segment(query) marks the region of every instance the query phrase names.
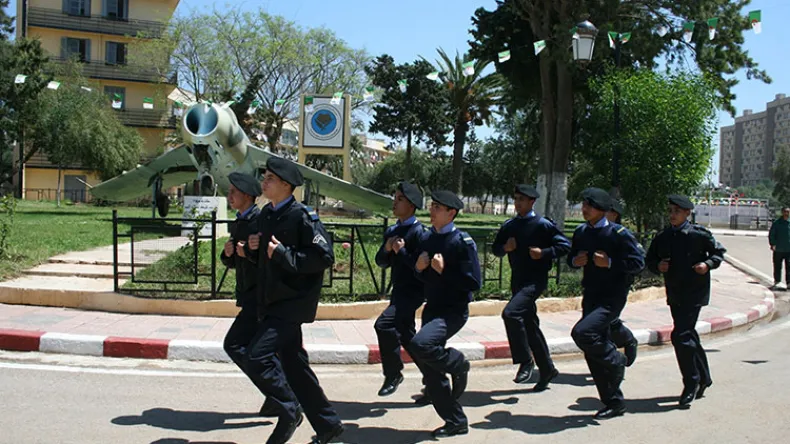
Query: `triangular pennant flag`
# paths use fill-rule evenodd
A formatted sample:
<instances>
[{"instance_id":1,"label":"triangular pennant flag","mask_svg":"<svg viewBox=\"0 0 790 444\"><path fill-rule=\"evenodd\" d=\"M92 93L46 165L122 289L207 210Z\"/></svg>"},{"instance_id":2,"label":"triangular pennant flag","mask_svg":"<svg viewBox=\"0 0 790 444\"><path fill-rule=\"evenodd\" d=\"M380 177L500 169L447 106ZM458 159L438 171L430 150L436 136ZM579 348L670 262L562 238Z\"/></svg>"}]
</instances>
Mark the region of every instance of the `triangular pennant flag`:
<instances>
[{"instance_id":1,"label":"triangular pennant flag","mask_svg":"<svg viewBox=\"0 0 790 444\"><path fill-rule=\"evenodd\" d=\"M233 100L231 100L222 104L222 108L230 108L233 104L237 103Z\"/></svg>"},{"instance_id":2,"label":"triangular pennant flag","mask_svg":"<svg viewBox=\"0 0 790 444\"><path fill-rule=\"evenodd\" d=\"M121 94L115 93L112 102L112 108L115 109L121 109L123 101L123 97Z\"/></svg>"},{"instance_id":3,"label":"triangular pennant flag","mask_svg":"<svg viewBox=\"0 0 790 444\"><path fill-rule=\"evenodd\" d=\"M545 49L547 45L545 40L542 40L534 42L534 49L535 55L537 55Z\"/></svg>"},{"instance_id":4,"label":"triangular pennant flag","mask_svg":"<svg viewBox=\"0 0 790 444\"><path fill-rule=\"evenodd\" d=\"M509 61L511 58L511 54L510 50L507 50L502 52L498 53L498 60L501 64L502 63Z\"/></svg>"},{"instance_id":5,"label":"triangular pennant flag","mask_svg":"<svg viewBox=\"0 0 790 444\"><path fill-rule=\"evenodd\" d=\"M88 92L92 92L92 89L91 88L82 86L81 89Z\"/></svg>"},{"instance_id":6,"label":"triangular pennant flag","mask_svg":"<svg viewBox=\"0 0 790 444\"><path fill-rule=\"evenodd\" d=\"M182 116L184 112L184 104L178 101L174 102L173 114L178 117Z\"/></svg>"},{"instance_id":7,"label":"triangular pennant flag","mask_svg":"<svg viewBox=\"0 0 790 444\"><path fill-rule=\"evenodd\" d=\"M614 49L616 46L616 41L617 41L619 37L619 33L614 31L609 31L607 34L610 48Z\"/></svg>"},{"instance_id":8,"label":"triangular pennant flag","mask_svg":"<svg viewBox=\"0 0 790 444\"><path fill-rule=\"evenodd\" d=\"M683 39L686 43L690 43L692 39L694 30L695 24L693 21L689 21L684 23L683 28Z\"/></svg>"},{"instance_id":9,"label":"triangular pennant flag","mask_svg":"<svg viewBox=\"0 0 790 444\"><path fill-rule=\"evenodd\" d=\"M439 71L436 71L432 72L425 76L430 80L435 81L439 79Z\"/></svg>"},{"instance_id":10,"label":"triangular pennant flag","mask_svg":"<svg viewBox=\"0 0 790 444\"><path fill-rule=\"evenodd\" d=\"M462 65L463 69L463 74L466 76L471 76L473 75L475 70L474 66L475 62L473 61L469 61L471 62L467 62Z\"/></svg>"},{"instance_id":11,"label":"triangular pennant flag","mask_svg":"<svg viewBox=\"0 0 790 444\"><path fill-rule=\"evenodd\" d=\"M374 86L367 86L364 93L363 94L363 101L366 102L372 102L375 98L374 94L375 88Z\"/></svg>"},{"instance_id":12,"label":"triangular pennant flag","mask_svg":"<svg viewBox=\"0 0 790 444\"><path fill-rule=\"evenodd\" d=\"M153 109L154 107L153 99L151 98L145 97L143 100L143 108L146 109Z\"/></svg>"},{"instance_id":13,"label":"triangular pennant flag","mask_svg":"<svg viewBox=\"0 0 790 444\"><path fill-rule=\"evenodd\" d=\"M54 81L50 81L48 84L47 88L54 90L56 90L59 88L60 84L60 82Z\"/></svg>"},{"instance_id":14,"label":"triangular pennant flag","mask_svg":"<svg viewBox=\"0 0 790 444\"><path fill-rule=\"evenodd\" d=\"M757 10L749 12L749 20L753 29L756 35L761 33L761 10Z\"/></svg>"},{"instance_id":15,"label":"triangular pennant flag","mask_svg":"<svg viewBox=\"0 0 790 444\"><path fill-rule=\"evenodd\" d=\"M312 113L314 110L314 97L312 96L305 96L304 99L304 109L306 113Z\"/></svg>"},{"instance_id":16,"label":"triangular pennant flag","mask_svg":"<svg viewBox=\"0 0 790 444\"><path fill-rule=\"evenodd\" d=\"M578 33L578 28L579 27L575 26L570 30L570 32L572 35L572 39L575 40L580 38L580 37Z\"/></svg>"},{"instance_id":17,"label":"triangular pennant flag","mask_svg":"<svg viewBox=\"0 0 790 444\"><path fill-rule=\"evenodd\" d=\"M340 105L343 94L343 92L335 92L333 95L332 99L330 100L330 104L335 105Z\"/></svg>"},{"instance_id":18,"label":"triangular pennant flag","mask_svg":"<svg viewBox=\"0 0 790 444\"><path fill-rule=\"evenodd\" d=\"M669 31L669 29L667 26L663 25L659 25L657 29L657 32L660 37L664 37Z\"/></svg>"},{"instance_id":19,"label":"triangular pennant flag","mask_svg":"<svg viewBox=\"0 0 790 444\"><path fill-rule=\"evenodd\" d=\"M400 92L402 93L406 93L408 84L408 81L405 79L401 79L403 80L398 80L398 84Z\"/></svg>"},{"instance_id":20,"label":"triangular pennant flag","mask_svg":"<svg viewBox=\"0 0 790 444\"><path fill-rule=\"evenodd\" d=\"M709 35L709 40L713 40L715 38L717 25L719 19L717 18L711 18L706 22L708 23Z\"/></svg>"},{"instance_id":21,"label":"triangular pennant flag","mask_svg":"<svg viewBox=\"0 0 790 444\"><path fill-rule=\"evenodd\" d=\"M279 99L275 100L274 108L274 112L276 113L280 113L282 110L286 101L284 100L286 99Z\"/></svg>"},{"instance_id":22,"label":"triangular pennant flag","mask_svg":"<svg viewBox=\"0 0 790 444\"><path fill-rule=\"evenodd\" d=\"M253 100L250 106L247 111L247 115L252 115L256 113L257 110L260 106L260 101L258 100Z\"/></svg>"},{"instance_id":23,"label":"triangular pennant flag","mask_svg":"<svg viewBox=\"0 0 790 444\"><path fill-rule=\"evenodd\" d=\"M631 32L626 32L628 33L624 33L620 34L620 40L622 44L625 44L629 42L632 34Z\"/></svg>"},{"instance_id":24,"label":"triangular pennant flag","mask_svg":"<svg viewBox=\"0 0 790 444\"><path fill-rule=\"evenodd\" d=\"M25 75L20 74L15 76L15 84L21 84L25 83L27 76Z\"/></svg>"}]
</instances>

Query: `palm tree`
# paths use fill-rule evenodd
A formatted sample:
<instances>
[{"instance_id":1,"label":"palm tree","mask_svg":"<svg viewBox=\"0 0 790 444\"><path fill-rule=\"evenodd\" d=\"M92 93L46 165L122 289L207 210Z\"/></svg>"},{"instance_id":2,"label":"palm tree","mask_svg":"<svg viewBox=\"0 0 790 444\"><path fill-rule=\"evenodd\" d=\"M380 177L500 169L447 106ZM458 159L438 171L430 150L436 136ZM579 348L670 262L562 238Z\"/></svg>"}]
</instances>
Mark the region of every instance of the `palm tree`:
<instances>
[{"instance_id":1,"label":"palm tree","mask_svg":"<svg viewBox=\"0 0 790 444\"><path fill-rule=\"evenodd\" d=\"M471 75L465 75L463 65L470 60L467 53L462 58L457 52L453 61L441 48L437 50L442 59L437 62L443 72L442 77L447 89L448 99L451 106L454 139L453 146L452 183L455 192L460 194L462 186L463 153L470 124L478 125L489 124L495 107L500 103L504 80L499 74L493 73L483 76L482 73L491 61L480 60L474 61L473 71Z\"/></svg>"}]
</instances>

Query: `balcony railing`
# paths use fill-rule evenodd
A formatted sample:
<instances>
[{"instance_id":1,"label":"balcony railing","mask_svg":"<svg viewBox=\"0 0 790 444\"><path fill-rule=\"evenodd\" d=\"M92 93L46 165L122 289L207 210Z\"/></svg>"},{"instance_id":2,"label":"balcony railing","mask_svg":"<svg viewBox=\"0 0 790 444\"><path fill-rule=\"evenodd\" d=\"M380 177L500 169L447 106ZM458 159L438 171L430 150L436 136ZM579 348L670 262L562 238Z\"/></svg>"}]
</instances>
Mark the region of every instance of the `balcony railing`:
<instances>
[{"instance_id":1,"label":"balcony railing","mask_svg":"<svg viewBox=\"0 0 790 444\"><path fill-rule=\"evenodd\" d=\"M100 16L81 16L67 14L58 9L30 7L28 11L28 26L34 26L108 34L128 36L136 36L140 33L144 33L148 38L159 38L166 27L165 23L154 21L127 19L118 19Z\"/></svg>"},{"instance_id":2,"label":"balcony railing","mask_svg":"<svg viewBox=\"0 0 790 444\"><path fill-rule=\"evenodd\" d=\"M136 127L163 128L175 129L176 125L176 119L169 111L165 110L126 109L117 110L119 120L125 125Z\"/></svg>"},{"instance_id":3,"label":"balcony railing","mask_svg":"<svg viewBox=\"0 0 790 444\"><path fill-rule=\"evenodd\" d=\"M164 74L155 69L131 65L127 65L109 64L103 61L95 61L90 61L82 62L83 74L89 78L120 80L157 83L161 82L171 84L178 84L178 77L176 71ZM51 60L62 63L67 61L67 59L59 58L51 58Z\"/></svg>"}]
</instances>

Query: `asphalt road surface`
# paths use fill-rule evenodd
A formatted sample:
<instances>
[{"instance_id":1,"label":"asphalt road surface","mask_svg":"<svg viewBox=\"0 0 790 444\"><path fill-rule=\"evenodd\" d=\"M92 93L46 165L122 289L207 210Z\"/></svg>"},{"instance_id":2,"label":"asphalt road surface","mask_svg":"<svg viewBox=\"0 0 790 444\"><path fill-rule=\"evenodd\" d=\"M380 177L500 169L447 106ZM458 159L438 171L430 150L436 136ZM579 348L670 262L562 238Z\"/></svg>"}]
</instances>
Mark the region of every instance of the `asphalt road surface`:
<instances>
[{"instance_id":1,"label":"asphalt road surface","mask_svg":"<svg viewBox=\"0 0 790 444\"><path fill-rule=\"evenodd\" d=\"M531 393L530 387L512 383L515 367L502 361L473 366L468 390L461 399L470 422L469 435L441 440L449 443L516 442L564 443L771 443L788 442L790 405L790 320L781 318L724 336L705 339L715 383L703 399L694 402L688 410L676 407L682 387L672 348L660 347L641 349L637 362L627 372L623 387L629 412L623 417L600 422L591 418L600 405L583 361L576 357L557 360L562 376L544 393ZM255 417L262 398L232 365L167 361L150 361L0 352L0 443L116 443L197 444L264 443L274 426L268 419ZM388 399L375 396L382 381L378 366L317 366L319 378L348 428L340 442L367 444L419 443L432 440L429 432L442 424L432 408L414 406L412 399L420 390L420 377L413 366L407 367L405 383ZM313 432L306 420L294 436L293 443L308 443ZM776 302L781 315L788 311L788 301L781 299Z\"/></svg>"}]
</instances>

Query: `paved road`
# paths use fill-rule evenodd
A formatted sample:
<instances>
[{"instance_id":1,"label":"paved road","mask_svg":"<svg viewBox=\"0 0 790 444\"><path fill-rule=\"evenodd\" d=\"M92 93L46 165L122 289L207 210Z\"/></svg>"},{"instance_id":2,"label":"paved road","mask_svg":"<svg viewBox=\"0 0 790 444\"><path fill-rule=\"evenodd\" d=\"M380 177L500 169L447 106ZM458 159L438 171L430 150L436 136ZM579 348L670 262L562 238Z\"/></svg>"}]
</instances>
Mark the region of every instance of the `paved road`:
<instances>
[{"instance_id":1,"label":"paved road","mask_svg":"<svg viewBox=\"0 0 790 444\"><path fill-rule=\"evenodd\" d=\"M540 440L541 444L577 442L606 443L785 442L790 428L787 417L790 406L790 321L781 319L769 324L760 324L742 333L707 340L715 384L704 399L695 402L688 411L675 407L681 388L675 358L670 348L643 349L636 364L627 373L624 388L630 412L624 417L606 422L593 421L592 414L600 407L583 361L567 358L557 363L563 375L551 389L538 395L510 382L515 369L510 365L473 366L468 391L462 399L472 427L469 436L443 440L448 443L517 442ZM143 361L0 352L0 443L88 443L223 444L264 442L274 426L270 422L254 415L261 398L233 367L227 364ZM395 395L382 399L374 395L382 381L377 366L319 367L319 377L348 427L342 442L392 444L431 441L428 432L441 424L431 407L416 407L410 398L420 389L420 379L413 367L407 370L407 380ZM306 421L295 435L294 443L308 442L312 433ZM787 299L777 301L780 312L788 312Z\"/></svg>"},{"instance_id":2,"label":"paved road","mask_svg":"<svg viewBox=\"0 0 790 444\"><path fill-rule=\"evenodd\" d=\"M715 238L728 249L727 254L739 261L747 264L759 271L768 279L772 282L773 278L772 254L766 237L725 236L722 235Z\"/></svg>"}]
</instances>

